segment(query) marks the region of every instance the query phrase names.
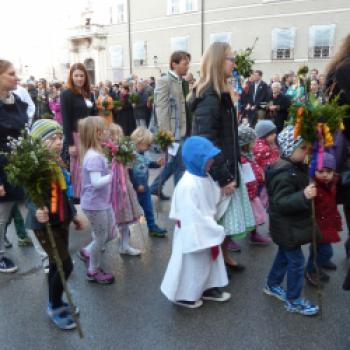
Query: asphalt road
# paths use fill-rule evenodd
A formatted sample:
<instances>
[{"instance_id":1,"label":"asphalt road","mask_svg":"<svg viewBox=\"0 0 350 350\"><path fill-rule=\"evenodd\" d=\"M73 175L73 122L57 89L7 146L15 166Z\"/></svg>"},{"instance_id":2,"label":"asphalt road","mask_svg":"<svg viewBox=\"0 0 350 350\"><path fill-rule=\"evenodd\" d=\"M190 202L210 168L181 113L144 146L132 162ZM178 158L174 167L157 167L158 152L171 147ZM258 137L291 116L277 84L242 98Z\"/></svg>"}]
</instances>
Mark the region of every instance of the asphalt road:
<instances>
[{"instance_id":1,"label":"asphalt road","mask_svg":"<svg viewBox=\"0 0 350 350\"><path fill-rule=\"evenodd\" d=\"M149 238L143 226L143 237L139 226L134 226L131 241L144 252L141 257L119 257L115 241L110 243L104 257L105 268L116 275L116 284L108 286L91 284L85 280L86 267L75 255L80 247L89 242L90 236L89 230L79 233L72 230L70 247L76 265L70 283L75 302L81 308L81 320L85 336L82 341L76 332L62 332L52 325L46 316L47 296L46 278L40 265L41 261L32 248L20 248L15 245L8 253L19 266L19 273L8 275L0 274L0 350L56 350L76 349L83 350L141 349L150 350L201 349L266 350L288 349L299 350L350 350L350 312L350 293L342 290L341 285L348 266L342 243L336 244L334 260L339 269L331 274L331 280L323 290L323 320L319 317L309 318L285 312L282 303L261 293L276 250L274 245L264 248L252 247L243 239L241 253L232 254L248 268L243 274L234 275L227 289L232 293L232 300L225 304L207 303L200 309L188 310L172 305L160 292L160 284L170 255L172 234L166 239ZM158 217L159 223L172 231L172 224L167 218L170 203L162 203ZM314 301L318 300L316 291L306 285L305 295ZM11 225L9 237L16 244L15 236Z\"/></svg>"}]
</instances>

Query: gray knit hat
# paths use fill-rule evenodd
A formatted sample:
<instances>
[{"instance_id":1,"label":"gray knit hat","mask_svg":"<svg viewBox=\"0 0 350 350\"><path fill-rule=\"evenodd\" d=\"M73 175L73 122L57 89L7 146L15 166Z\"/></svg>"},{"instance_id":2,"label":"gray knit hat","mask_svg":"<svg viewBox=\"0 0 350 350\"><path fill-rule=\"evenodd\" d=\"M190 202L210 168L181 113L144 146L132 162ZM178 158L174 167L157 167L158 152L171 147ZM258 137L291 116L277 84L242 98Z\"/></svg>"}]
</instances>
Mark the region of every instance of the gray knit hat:
<instances>
[{"instance_id":1,"label":"gray knit hat","mask_svg":"<svg viewBox=\"0 0 350 350\"><path fill-rule=\"evenodd\" d=\"M299 135L295 140L294 135L294 127L290 125L283 129L281 133L278 136L278 143L280 148L280 152L282 157L288 158L292 155L295 150L303 141L301 137Z\"/></svg>"},{"instance_id":2,"label":"gray knit hat","mask_svg":"<svg viewBox=\"0 0 350 350\"><path fill-rule=\"evenodd\" d=\"M238 127L238 136L239 146L243 146L249 144L255 140L256 138L256 134L255 130L248 126L243 124Z\"/></svg>"},{"instance_id":3,"label":"gray knit hat","mask_svg":"<svg viewBox=\"0 0 350 350\"><path fill-rule=\"evenodd\" d=\"M276 125L270 120L259 120L255 127L255 130L258 138L263 138L269 135L270 133L275 132L276 132Z\"/></svg>"}]
</instances>

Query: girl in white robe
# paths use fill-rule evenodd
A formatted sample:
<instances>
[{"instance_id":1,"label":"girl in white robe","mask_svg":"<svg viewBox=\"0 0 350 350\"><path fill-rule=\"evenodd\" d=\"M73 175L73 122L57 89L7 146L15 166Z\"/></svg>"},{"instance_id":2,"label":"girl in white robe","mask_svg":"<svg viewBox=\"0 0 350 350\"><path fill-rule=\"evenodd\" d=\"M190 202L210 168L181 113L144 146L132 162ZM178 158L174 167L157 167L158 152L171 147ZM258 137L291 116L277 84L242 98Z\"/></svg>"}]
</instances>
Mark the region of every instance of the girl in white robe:
<instances>
[{"instance_id":1,"label":"girl in white robe","mask_svg":"<svg viewBox=\"0 0 350 350\"><path fill-rule=\"evenodd\" d=\"M230 299L230 294L219 290L228 284L228 279L220 246L225 238L224 228L216 222L221 193L219 185L207 174L213 162L213 158L219 154L220 150L214 146L210 141L202 137L195 136L188 139L184 144L182 150L183 161L186 171L176 187L173 196L170 213L170 218L176 221L176 225L173 240L172 253L161 287L163 294L171 301L179 305L190 308L196 308L204 304L202 300L223 301Z\"/></svg>"}]
</instances>

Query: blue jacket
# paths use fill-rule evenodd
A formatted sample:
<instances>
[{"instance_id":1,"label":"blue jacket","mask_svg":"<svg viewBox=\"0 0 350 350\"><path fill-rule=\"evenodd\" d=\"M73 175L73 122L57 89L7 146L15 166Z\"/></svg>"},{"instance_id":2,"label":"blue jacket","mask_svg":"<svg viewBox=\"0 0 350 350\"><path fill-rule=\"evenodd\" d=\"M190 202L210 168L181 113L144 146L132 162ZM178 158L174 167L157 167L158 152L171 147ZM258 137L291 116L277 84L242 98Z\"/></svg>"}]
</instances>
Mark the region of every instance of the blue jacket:
<instances>
[{"instance_id":1,"label":"blue jacket","mask_svg":"<svg viewBox=\"0 0 350 350\"><path fill-rule=\"evenodd\" d=\"M146 155L142 153L138 153L132 169L130 174L131 180L136 191L139 186L149 187L148 186L149 172L149 168L159 168L160 166L155 162L150 160Z\"/></svg>"}]
</instances>

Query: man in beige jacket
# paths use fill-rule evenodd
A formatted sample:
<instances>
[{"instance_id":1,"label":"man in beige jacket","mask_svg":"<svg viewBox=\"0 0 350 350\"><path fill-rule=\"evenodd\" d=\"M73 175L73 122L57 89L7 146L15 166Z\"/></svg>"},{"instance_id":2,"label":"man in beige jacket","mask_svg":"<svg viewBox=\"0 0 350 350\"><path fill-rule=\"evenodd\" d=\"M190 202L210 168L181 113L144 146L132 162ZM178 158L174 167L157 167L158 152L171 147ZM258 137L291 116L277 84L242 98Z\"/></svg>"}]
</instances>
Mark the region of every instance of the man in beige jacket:
<instances>
[{"instance_id":1,"label":"man in beige jacket","mask_svg":"<svg viewBox=\"0 0 350 350\"><path fill-rule=\"evenodd\" d=\"M154 93L154 101L156 117L158 123L158 127L172 132L175 138L176 143L181 145L186 137L190 135L191 127L189 120L189 114L186 105L186 94L189 92L188 83L184 78L189 70L189 65L191 57L189 53L182 51L175 51L170 58L170 69L167 75L163 76L157 81ZM169 160L162 171L154 181L150 188L152 194L159 196L162 201L170 199L162 193L162 189L165 182L173 175L175 186L183 174L184 170L181 157L181 150L179 149L175 155L169 157Z\"/></svg>"}]
</instances>

